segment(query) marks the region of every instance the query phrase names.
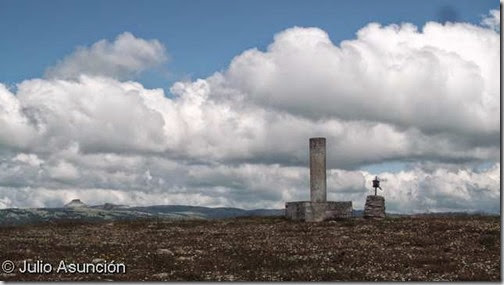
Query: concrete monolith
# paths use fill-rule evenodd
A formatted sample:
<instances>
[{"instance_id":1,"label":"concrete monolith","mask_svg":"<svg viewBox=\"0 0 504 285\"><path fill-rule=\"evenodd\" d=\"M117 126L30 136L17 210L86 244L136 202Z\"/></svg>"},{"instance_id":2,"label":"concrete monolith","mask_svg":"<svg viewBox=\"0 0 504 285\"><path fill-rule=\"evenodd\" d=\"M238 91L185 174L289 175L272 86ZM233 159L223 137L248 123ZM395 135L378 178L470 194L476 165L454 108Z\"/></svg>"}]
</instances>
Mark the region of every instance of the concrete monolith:
<instances>
[{"instance_id":1,"label":"concrete monolith","mask_svg":"<svg viewBox=\"0 0 504 285\"><path fill-rule=\"evenodd\" d=\"M326 185L326 138L310 138L309 142L310 150L310 194L311 202L327 202Z\"/></svg>"}]
</instances>

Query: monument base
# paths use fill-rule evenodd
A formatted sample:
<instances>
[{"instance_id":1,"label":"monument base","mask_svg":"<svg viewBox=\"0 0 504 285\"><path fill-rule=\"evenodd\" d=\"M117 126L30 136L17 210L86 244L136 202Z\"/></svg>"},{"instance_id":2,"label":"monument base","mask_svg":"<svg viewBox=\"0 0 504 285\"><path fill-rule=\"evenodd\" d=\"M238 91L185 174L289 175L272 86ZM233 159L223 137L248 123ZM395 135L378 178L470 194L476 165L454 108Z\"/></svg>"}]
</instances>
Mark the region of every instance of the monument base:
<instances>
[{"instance_id":1,"label":"monument base","mask_svg":"<svg viewBox=\"0 0 504 285\"><path fill-rule=\"evenodd\" d=\"M302 201L298 202L290 202L286 203L286 209L285 213L287 218L291 220L299 221L314 222L318 222L326 220L330 220L340 218L348 218L352 217L352 212L353 210L351 201L345 201L341 202L339 201L319 202Z\"/></svg>"},{"instance_id":2,"label":"monument base","mask_svg":"<svg viewBox=\"0 0 504 285\"><path fill-rule=\"evenodd\" d=\"M364 211L364 215L363 213L364 218L385 218L385 200L383 196L374 195L371 195L367 196Z\"/></svg>"}]
</instances>

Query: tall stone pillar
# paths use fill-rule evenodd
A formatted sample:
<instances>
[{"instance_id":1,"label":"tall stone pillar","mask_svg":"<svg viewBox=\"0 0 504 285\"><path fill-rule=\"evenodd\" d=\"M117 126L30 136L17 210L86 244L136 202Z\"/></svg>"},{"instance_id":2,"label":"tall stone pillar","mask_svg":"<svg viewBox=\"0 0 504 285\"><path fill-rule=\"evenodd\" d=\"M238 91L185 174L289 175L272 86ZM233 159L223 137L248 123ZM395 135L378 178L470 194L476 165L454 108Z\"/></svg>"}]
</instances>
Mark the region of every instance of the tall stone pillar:
<instances>
[{"instance_id":1,"label":"tall stone pillar","mask_svg":"<svg viewBox=\"0 0 504 285\"><path fill-rule=\"evenodd\" d=\"M310 138L309 142L310 152L310 194L311 202L327 202L326 185L326 138Z\"/></svg>"},{"instance_id":2,"label":"tall stone pillar","mask_svg":"<svg viewBox=\"0 0 504 285\"><path fill-rule=\"evenodd\" d=\"M326 184L326 138L309 138L309 144L310 168L310 201L287 202L286 207L285 214L288 219L309 222L318 222L340 218L352 218L352 201L327 201Z\"/></svg>"}]
</instances>

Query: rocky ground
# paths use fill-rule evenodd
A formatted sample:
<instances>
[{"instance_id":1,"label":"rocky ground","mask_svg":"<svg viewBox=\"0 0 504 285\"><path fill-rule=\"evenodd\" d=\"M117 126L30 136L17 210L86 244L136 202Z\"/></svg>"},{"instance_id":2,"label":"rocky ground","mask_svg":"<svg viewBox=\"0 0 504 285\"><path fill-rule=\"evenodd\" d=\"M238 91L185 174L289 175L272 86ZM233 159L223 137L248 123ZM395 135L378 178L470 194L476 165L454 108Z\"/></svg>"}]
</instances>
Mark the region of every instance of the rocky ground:
<instances>
[{"instance_id":1,"label":"rocky ground","mask_svg":"<svg viewBox=\"0 0 504 285\"><path fill-rule=\"evenodd\" d=\"M500 217L470 216L420 216L414 217L388 218L383 220L367 220L356 218L348 220L317 223L290 222L282 218L242 218L206 221L148 221L101 223L50 223L34 226L0 227L0 262L11 259L17 267L13 274L0 273L0 280L138 280L232 280L236 281L307 280L431 280L461 280L500 281ZM125 263L126 274L73 274L67 273L23 274L18 271L24 260L34 263L39 261L57 266L60 261L79 263Z\"/></svg>"}]
</instances>

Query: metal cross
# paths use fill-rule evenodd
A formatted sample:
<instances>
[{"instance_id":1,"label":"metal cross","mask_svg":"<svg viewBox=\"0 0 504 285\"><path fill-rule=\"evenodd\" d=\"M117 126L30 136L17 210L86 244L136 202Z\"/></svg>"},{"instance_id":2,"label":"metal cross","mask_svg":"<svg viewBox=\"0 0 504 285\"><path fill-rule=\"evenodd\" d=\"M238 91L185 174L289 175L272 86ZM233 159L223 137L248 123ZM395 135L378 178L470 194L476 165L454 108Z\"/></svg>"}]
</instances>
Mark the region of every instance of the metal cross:
<instances>
[{"instance_id":1,"label":"metal cross","mask_svg":"<svg viewBox=\"0 0 504 285\"><path fill-rule=\"evenodd\" d=\"M377 189L378 187L381 191L383 189L380 186L380 181L377 176L374 177L376 178L372 181L374 190L375 190L375 197L377 194Z\"/></svg>"}]
</instances>

